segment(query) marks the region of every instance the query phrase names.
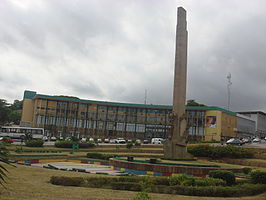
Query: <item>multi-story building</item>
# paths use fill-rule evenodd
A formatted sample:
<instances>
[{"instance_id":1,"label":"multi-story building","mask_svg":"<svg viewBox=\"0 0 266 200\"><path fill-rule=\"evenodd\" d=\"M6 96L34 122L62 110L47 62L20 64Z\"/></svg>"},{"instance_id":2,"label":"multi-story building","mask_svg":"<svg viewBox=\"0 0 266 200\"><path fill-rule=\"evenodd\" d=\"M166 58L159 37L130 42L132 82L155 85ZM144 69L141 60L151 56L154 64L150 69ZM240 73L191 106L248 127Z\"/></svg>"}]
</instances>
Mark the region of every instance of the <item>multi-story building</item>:
<instances>
[{"instance_id":1,"label":"multi-story building","mask_svg":"<svg viewBox=\"0 0 266 200\"><path fill-rule=\"evenodd\" d=\"M162 105L135 104L111 102L86 100L75 97L63 96L55 96L38 94L31 91L24 91L23 109L21 122L21 126L43 127L50 136L61 136L65 137L70 136L106 138L123 137L132 139L136 138L143 139L149 139L155 137L167 138L171 127L169 120L170 113L172 112L172 106ZM186 109L188 126L189 140L220 140L235 137L236 121L236 113L218 107L198 106L187 106Z\"/></svg>"},{"instance_id":2,"label":"multi-story building","mask_svg":"<svg viewBox=\"0 0 266 200\"><path fill-rule=\"evenodd\" d=\"M237 137L241 138L245 138L250 137L248 138L253 138L255 137L256 121L251 118L245 115L244 115L237 113L237 127L236 134L237 132Z\"/></svg>"},{"instance_id":3,"label":"multi-story building","mask_svg":"<svg viewBox=\"0 0 266 200\"><path fill-rule=\"evenodd\" d=\"M255 135L259 137L266 137L266 113L265 113L261 111L248 111L244 112L237 112L240 114L247 116L253 120L255 121Z\"/></svg>"}]
</instances>

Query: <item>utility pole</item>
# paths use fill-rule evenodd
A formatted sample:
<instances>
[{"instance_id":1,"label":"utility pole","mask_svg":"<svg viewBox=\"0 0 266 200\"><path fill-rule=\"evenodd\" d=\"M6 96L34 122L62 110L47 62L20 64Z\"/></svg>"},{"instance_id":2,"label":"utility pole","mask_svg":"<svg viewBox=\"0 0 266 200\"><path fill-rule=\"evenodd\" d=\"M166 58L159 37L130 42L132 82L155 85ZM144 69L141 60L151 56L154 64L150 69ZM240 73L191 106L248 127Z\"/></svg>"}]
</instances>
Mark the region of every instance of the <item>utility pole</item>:
<instances>
[{"instance_id":1,"label":"utility pole","mask_svg":"<svg viewBox=\"0 0 266 200\"><path fill-rule=\"evenodd\" d=\"M228 98L227 105L227 109L230 110L230 105L231 97L231 93L230 88L232 84L231 79L231 73L229 72L227 76L228 81L227 86Z\"/></svg>"}]
</instances>

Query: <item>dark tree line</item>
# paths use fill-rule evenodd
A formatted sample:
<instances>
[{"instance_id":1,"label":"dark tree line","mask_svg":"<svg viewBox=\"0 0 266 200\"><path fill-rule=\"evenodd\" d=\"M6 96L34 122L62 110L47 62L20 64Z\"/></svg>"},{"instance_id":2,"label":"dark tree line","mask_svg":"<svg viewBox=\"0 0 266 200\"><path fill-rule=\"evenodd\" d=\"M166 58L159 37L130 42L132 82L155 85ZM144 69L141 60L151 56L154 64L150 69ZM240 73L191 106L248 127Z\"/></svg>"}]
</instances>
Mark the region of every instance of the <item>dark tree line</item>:
<instances>
[{"instance_id":1,"label":"dark tree line","mask_svg":"<svg viewBox=\"0 0 266 200\"><path fill-rule=\"evenodd\" d=\"M8 102L4 99L0 99L0 125L3 125L11 123L18 124L20 124L19 123L21 119L22 107L23 101L15 100L12 104L6 103Z\"/></svg>"}]
</instances>

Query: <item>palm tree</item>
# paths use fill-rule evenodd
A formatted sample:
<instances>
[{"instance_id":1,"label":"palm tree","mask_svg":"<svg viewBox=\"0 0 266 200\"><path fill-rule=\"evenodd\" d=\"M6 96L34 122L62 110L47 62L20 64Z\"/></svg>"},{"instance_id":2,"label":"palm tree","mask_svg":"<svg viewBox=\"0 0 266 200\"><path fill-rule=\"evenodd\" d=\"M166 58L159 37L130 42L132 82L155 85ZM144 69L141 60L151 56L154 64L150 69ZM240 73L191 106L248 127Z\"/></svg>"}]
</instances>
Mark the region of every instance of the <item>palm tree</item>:
<instances>
[{"instance_id":1,"label":"palm tree","mask_svg":"<svg viewBox=\"0 0 266 200\"><path fill-rule=\"evenodd\" d=\"M3 183L5 183L5 178L7 175L6 176L7 170L3 165L3 163L9 164L9 162L7 158L8 152L8 151L3 143L4 142L0 142L0 183L3 187Z\"/></svg>"}]
</instances>

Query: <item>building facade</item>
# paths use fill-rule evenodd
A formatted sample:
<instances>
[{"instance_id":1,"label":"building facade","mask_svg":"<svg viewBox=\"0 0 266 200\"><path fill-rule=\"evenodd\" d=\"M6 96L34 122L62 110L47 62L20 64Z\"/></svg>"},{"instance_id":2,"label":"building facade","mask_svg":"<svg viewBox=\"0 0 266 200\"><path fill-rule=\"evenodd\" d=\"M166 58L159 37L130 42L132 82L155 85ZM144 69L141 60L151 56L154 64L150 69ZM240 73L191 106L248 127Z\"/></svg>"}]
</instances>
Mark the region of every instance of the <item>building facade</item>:
<instances>
[{"instance_id":1,"label":"building facade","mask_svg":"<svg viewBox=\"0 0 266 200\"><path fill-rule=\"evenodd\" d=\"M48 136L65 137L71 136L82 137L107 138L112 138L123 137L129 139L150 139L156 137L167 138L171 126L169 118L172 111L172 106L164 105L133 104L110 102L86 100L75 97L63 96L55 96L39 94L32 91L25 91L24 93L21 126L40 127L44 128ZM236 121L236 113L216 107L200 106L187 106L186 110L188 126L189 140L219 140L227 138L235 137Z\"/></svg>"},{"instance_id":2,"label":"building facade","mask_svg":"<svg viewBox=\"0 0 266 200\"><path fill-rule=\"evenodd\" d=\"M241 138L245 138L250 137L248 138L253 138L255 137L256 127L256 121L251 118L245 115L244 115L237 113L237 128L236 133L237 131L237 137Z\"/></svg>"},{"instance_id":3,"label":"building facade","mask_svg":"<svg viewBox=\"0 0 266 200\"><path fill-rule=\"evenodd\" d=\"M266 137L266 113L265 113L261 111L252 111L248 112L238 112L238 113L246 116L250 118L255 121L255 135L259 137Z\"/></svg>"}]
</instances>

